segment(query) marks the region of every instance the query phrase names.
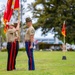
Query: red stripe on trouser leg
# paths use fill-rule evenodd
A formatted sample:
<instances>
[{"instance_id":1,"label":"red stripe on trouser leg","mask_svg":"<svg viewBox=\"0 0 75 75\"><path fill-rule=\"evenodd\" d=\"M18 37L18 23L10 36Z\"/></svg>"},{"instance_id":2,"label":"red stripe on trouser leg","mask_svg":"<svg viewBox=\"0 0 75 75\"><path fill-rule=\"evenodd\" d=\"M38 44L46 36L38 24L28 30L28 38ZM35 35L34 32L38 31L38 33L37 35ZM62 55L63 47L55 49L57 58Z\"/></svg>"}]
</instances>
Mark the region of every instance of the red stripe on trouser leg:
<instances>
[{"instance_id":1,"label":"red stripe on trouser leg","mask_svg":"<svg viewBox=\"0 0 75 75\"><path fill-rule=\"evenodd\" d=\"M11 43L10 55L9 58L10 56L9 63L9 70L12 70L12 66L11 68L12 62L12 54L13 44Z\"/></svg>"},{"instance_id":2,"label":"red stripe on trouser leg","mask_svg":"<svg viewBox=\"0 0 75 75\"><path fill-rule=\"evenodd\" d=\"M29 41L28 45L28 49L29 57L29 65L30 63L29 67L31 71L32 69L32 58L30 57L32 57L31 53L30 49L31 51L30 46L31 43Z\"/></svg>"},{"instance_id":3,"label":"red stripe on trouser leg","mask_svg":"<svg viewBox=\"0 0 75 75\"><path fill-rule=\"evenodd\" d=\"M14 45L15 45L14 49L15 47L14 52L14 68L15 70L15 66L16 56L16 40Z\"/></svg>"},{"instance_id":4,"label":"red stripe on trouser leg","mask_svg":"<svg viewBox=\"0 0 75 75\"><path fill-rule=\"evenodd\" d=\"M12 69L14 69L13 60L13 55L12 58ZM14 43L13 45L13 49L12 56L14 53Z\"/></svg>"},{"instance_id":5,"label":"red stripe on trouser leg","mask_svg":"<svg viewBox=\"0 0 75 75\"><path fill-rule=\"evenodd\" d=\"M12 66L14 70L15 68L15 62L16 50L16 42L13 42L13 59Z\"/></svg>"},{"instance_id":6,"label":"red stripe on trouser leg","mask_svg":"<svg viewBox=\"0 0 75 75\"><path fill-rule=\"evenodd\" d=\"M29 48L30 46L28 41L28 57L29 55L29 50L30 52ZM30 60L29 61L29 70L30 68ZM30 57L28 58L30 59Z\"/></svg>"},{"instance_id":7,"label":"red stripe on trouser leg","mask_svg":"<svg viewBox=\"0 0 75 75\"><path fill-rule=\"evenodd\" d=\"M34 60L33 55L33 48L30 49L30 42L25 42L26 50L26 51L28 58L28 62L29 70L35 70ZM30 55L31 55L31 56L30 57Z\"/></svg>"},{"instance_id":8,"label":"red stripe on trouser leg","mask_svg":"<svg viewBox=\"0 0 75 75\"><path fill-rule=\"evenodd\" d=\"M15 68L15 61L16 57L15 59L16 55L16 40L14 43L14 59L13 57L14 63L14 70Z\"/></svg>"},{"instance_id":9,"label":"red stripe on trouser leg","mask_svg":"<svg viewBox=\"0 0 75 75\"><path fill-rule=\"evenodd\" d=\"M30 68L32 71L32 58L30 56Z\"/></svg>"}]
</instances>

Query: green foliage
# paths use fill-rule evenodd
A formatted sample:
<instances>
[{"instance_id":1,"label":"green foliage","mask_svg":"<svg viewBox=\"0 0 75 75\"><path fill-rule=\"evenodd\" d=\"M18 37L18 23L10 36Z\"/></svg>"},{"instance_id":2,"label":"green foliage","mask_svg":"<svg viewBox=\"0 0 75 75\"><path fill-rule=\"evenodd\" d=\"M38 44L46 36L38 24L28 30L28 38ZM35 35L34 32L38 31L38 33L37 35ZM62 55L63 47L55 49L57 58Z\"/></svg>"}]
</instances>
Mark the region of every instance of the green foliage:
<instances>
[{"instance_id":1,"label":"green foliage","mask_svg":"<svg viewBox=\"0 0 75 75\"><path fill-rule=\"evenodd\" d=\"M50 47L50 45L45 43L39 43L38 46L39 44L39 49L49 49Z\"/></svg>"},{"instance_id":2,"label":"green foliage","mask_svg":"<svg viewBox=\"0 0 75 75\"><path fill-rule=\"evenodd\" d=\"M1 29L2 41L6 41L6 34L4 32L4 28Z\"/></svg>"},{"instance_id":3,"label":"green foliage","mask_svg":"<svg viewBox=\"0 0 75 75\"><path fill-rule=\"evenodd\" d=\"M26 49L24 48L20 48L19 51L26 51Z\"/></svg>"},{"instance_id":4,"label":"green foliage","mask_svg":"<svg viewBox=\"0 0 75 75\"><path fill-rule=\"evenodd\" d=\"M41 28L43 28L42 32L43 30L43 34L45 34L47 32L53 27L55 28L55 31L57 31L60 39L63 39L61 33L61 31L64 20L66 21L66 42L70 43L74 41L75 44L75 28L74 30L75 26L75 0L37 0L33 3L32 8L33 6L33 17L38 19L37 23L35 24L35 28L43 27Z\"/></svg>"},{"instance_id":5,"label":"green foliage","mask_svg":"<svg viewBox=\"0 0 75 75\"><path fill-rule=\"evenodd\" d=\"M3 52L7 51L7 49L5 48L0 51Z\"/></svg>"}]
</instances>

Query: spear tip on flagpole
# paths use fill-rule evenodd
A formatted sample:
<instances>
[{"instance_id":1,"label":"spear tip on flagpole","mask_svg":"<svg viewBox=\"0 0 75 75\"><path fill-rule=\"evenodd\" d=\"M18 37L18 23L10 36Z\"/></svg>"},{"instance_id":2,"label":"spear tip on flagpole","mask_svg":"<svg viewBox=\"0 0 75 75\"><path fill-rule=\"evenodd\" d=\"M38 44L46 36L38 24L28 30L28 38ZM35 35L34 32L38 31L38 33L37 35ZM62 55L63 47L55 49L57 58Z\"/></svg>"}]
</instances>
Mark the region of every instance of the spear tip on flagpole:
<instances>
[{"instance_id":1,"label":"spear tip on flagpole","mask_svg":"<svg viewBox=\"0 0 75 75\"><path fill-rule=\"evenodd\" d=\"M64 19L64 23L65 25L65 21Z\"/></svg>"}]
</instances>

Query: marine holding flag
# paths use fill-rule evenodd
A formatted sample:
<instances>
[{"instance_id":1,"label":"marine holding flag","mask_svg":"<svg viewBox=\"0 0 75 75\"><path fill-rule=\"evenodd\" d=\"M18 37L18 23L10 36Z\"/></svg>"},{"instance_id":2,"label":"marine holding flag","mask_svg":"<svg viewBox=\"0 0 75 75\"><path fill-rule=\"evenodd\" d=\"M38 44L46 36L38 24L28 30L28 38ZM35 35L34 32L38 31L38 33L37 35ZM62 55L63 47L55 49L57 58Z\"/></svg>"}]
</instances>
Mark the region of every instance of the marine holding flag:
<instances>
[{"instance_id":1,"label":"marine holding flag","mask_svg":"<svg viewBox=\"0 0 75 75\"><path fill-rule=\"evenodd\" d=\"M16 41L15 41L17 37L15 37L16 31L16 29L10 24L8 24L6 36L7 44L7 48L8 56L7 67L7 71L14 70L15 68L15 62L16 50Z\"/></svg>"},{"instance_id":2,"label":"marine holding flag","mask_svg":"<svg viewBox=\"0 0 75 75\"><path fill-rule=\"evenodd\" d=\"M16 58L18 53L19 47L19 41L18 28L16 27L19 27L15 24L13 24L9 23L7 27L7 31L6 35L7 41L7 46L8 56L7 67L7 71L14 70L16 70L16 66L15 68L16 64ZM19 23L18 24L19 26ZM16 26L15 27L15 25L16 25Z\"/></svg>"},{"instance_id":3,"label":"marine holding flag","mask_svg":"<svg viewBox=\"0 0 75 75\"><path fill-rule=\"evenodd\" d=\"M19 30L18 26L19 28L19 24L15 29L14 25L13 27L10 21L12 15L14 10L19 9L19 0L8 0L7 3L6 9L4 13L3 20L4 20L5 28L4 30L6 34L7 44L8 60L7 63L7 71L10 71L16 69L15 67L16 63L16 58L18 51L18 45L19 47L17 40L18 42L18 36L16 32L18 30ZM8 23L8 24L7 25L7 23Z\"/></svg>"}]
</instances>

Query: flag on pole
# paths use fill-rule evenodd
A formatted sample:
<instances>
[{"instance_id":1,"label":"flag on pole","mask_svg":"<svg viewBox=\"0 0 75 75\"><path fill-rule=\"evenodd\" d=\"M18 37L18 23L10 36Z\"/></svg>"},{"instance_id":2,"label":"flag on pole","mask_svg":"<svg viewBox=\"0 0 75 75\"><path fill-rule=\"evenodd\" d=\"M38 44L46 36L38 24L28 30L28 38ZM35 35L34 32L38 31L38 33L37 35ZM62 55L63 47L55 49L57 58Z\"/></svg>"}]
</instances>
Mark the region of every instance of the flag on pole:
<instances>
[{"instance_id":1,"label":"flag on pole","mask_svg":"<svg viewBox=\"0 0 75 75\"><path fill-rule=\"evenodd\" d=\"M66 27L65 20L63 24L62 31L61 32L64 37L64 42L62 46L63 46L63 50L64 54L62 58L62 60L66 60L65 50L66 51L67 51L66 48L66 44L65 40L66 34Z\"/></svg>"},{"instance_id":2,"label":"flag on pole","mask_svg":"<svg viewBox=\"0 0 75 75\"><path fill-rule=\"evenodd\" d=\"M19 9L19 0L8 0L7 3L7 4L4 14L3 19L5 28L4 26L4 32L5 34L7 30L6 27L6 23L10 21L12 15L14 10L17 9Z\"/></svg>"},{"instance_id":3,"label":"flag on pole","mask_svg":"<svg viewBox=\"0 0 75 75\"><path fill-rule=\"evenodd\" d=\"M7 3L6 9L5 9L3 18L4 24L4 33L6 33L7 29L7 24L6 23L10 20L8 19L10 15L9 15L11 11L12 1L13 0L8 0Z\"/></svg>"},{"instance_id":4,"label":"flag on pole","mask_svg":"<svg viewBox=\"0 0 75 75\"><path fill-rule=\"evenodd\" d=\"M17 10L19 9L20 5L19 4L19 0L15 0L15 2L14 9Z\"/></svg>"},{"instance_id":5,"label":"flag on pole","mask_svg":"<svg viewBox=\"0 0 75 75\"><path fill-rule=\"evenodd\" d=\"M66 21L64 21L61 33L62 33L63 36L66 37L66 27L65 24L66 26L65 22Z\"/></svg>"},{"instance_id":6,"label":"flag on pole","mask_svg":"<svg viewBox=\"0 0 75 75\"><path fill-rule=\"evenodd\" d=\"M3 19L6 26L6 24L7 20L8 22L8 17L10 13L12 4L12 0L8 0L7 3L6 10L5 8Z\"/></svg>"}]
</instances>

